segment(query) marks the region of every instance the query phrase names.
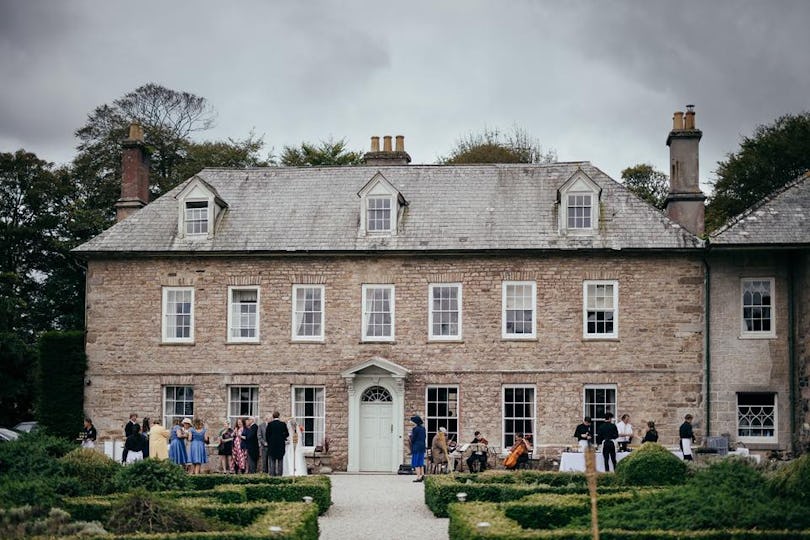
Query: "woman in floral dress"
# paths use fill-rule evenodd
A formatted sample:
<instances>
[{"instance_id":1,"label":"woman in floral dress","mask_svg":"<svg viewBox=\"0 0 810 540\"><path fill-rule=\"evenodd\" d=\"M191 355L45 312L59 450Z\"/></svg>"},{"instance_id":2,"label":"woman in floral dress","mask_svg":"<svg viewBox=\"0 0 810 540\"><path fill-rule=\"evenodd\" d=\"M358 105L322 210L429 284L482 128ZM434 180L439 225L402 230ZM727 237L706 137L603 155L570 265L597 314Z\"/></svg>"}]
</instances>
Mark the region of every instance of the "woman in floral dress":
<instances>
[{"instance_id":1,"label":"woman in floral dress","mask_svg":"<svg viewBox=\"0 0 810 540\"><path fill-rule=\"evenodd\" d=\"M246 464L247 452L242 446L242 435L244 428L244 424L242 418L237 418L235 425L233 437L233 451L231 463L231 469L233 473L244 473L246 469Z\"/></svg>"}]
</instances>

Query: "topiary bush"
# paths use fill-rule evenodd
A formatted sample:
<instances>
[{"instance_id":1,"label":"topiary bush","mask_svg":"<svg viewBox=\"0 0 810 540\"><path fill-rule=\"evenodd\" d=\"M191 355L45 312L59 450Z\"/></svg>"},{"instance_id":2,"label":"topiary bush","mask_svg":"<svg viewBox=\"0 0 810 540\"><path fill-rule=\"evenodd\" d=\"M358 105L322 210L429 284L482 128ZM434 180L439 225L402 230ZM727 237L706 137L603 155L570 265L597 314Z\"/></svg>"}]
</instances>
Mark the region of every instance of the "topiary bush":
<instances>
[{"instance_id":1,"label":"topiary bush","mask_svg":"<svg viewBox=\"0 0 810 540\"><path fill-rule=\"evenodd\" d=\"M178 502L160 498L152 495L143 489L138 489L129 493L113 504L107 524L107 529L118 534L142 533L190 532L212 530L212 525L197 509L181 506Z\"/></svg>"},{"instance_id":2,"label":"topiary bush","mask_svg":"<svg viewBox=\"0 0 810 540\"><path fill-rule=\"evenodd\" d=\"M115 489L119 491L129 491L141 488L151 491L184 490L190 487L189 477L182 467L167 460L145 459L120 468L115 476L114 483Z\"/></svg>"},{"instance_id":3,"label":"topiary bush","mask_svg":"<svg viewBox=\"0 0 810 540\"><path fill-rule=\"evenodd\" d=\"M108 493L114 489L114 482L115 476L121 467L118 463L101 453L91 449L77 448L59 459L64 476L76 483L78 494L83 495L95 495Z\"/></svg>"},{"instance_id":4,"label":"topiary bush","mask_svg":"<svg viewBox=\"0 0 810 540\"><path fill-rule=\"evenodd\" d=\"M810 501L810 454L806 454L801 457L783 466L775 472L769 481L769 487L774 494L791 498L800 501Z\"/></svg>"},{"instance_id":5,"label":"topiary bush","mask_svg":"<svg viewBox=\"0 0 810 540\"><path fill-rule=\"evenodd\" d=\"M624 484L641 486L662 485L673 485L685 483L687 472L687 465L681 460L664 447L656 443L645 443L639 449L634 451L617 464L616 473Z\"/></svg>"}]
</instances>

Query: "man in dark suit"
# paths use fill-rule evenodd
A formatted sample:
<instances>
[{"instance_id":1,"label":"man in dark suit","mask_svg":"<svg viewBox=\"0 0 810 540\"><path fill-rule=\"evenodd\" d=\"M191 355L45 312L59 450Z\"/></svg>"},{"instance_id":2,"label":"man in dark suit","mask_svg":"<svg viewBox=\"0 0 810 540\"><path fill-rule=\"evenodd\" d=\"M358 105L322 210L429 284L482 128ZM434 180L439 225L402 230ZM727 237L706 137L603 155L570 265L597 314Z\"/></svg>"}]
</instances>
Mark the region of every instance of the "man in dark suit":
<instances>
[{"instance_id":1,"label":"man in dark suit","mask_svg":"<svg viewBox=\"0 0 810 540\"><path fill-rule=\"evenodd\" d=\"M247 417L247 425L243 433L243 445L247 453L248 463L247 472L250 474L256 473L256 468L259 457L258 427L253 417Z\"/></svg>"},{"instance_id":2,"label":"man in dark suit","mask_svg":"<svg viewBox=\"0 0 810 540\"><path fill-rule=\"evenodd\" d=\"M129 421L125 424L124 429L125 437L128 438L135 432L135 427L138 426L137 419L137 414L133 413L129 415Z\"/></svg>"},{"instance_id":3,"label":"man in dark suit","mask_svg":"<svg viewBox=\"0 0 810 540\"><path fill-rule=\"evenodd\" d=\"M605 468L605 473L610 471L609 465L611 460L613 464L613 471L615 472L617 460L616 455L615 439L618 439L619 435L617 426L613 422L613 414L608 411L605 415L605 420L599 426L597 434L597 442L601 442L603 446L602 450Z\"/></svg>"},{"instance_id":4,"label":"man in dark suit","mask_svg":"<svg viewBox=\"0 0 810 540\"><path fill-rule=\"evenodd\" d=\"M279 420L280 413L276 410L273 414L273 420L266 426L266 433L267 451L269 455L270 463L270 476L281 476L283 473L283 461L286 442L289 437L289 431L286 424Z\"/></svg>"},{"instance_id":5,"label":"man in dark suit","mask_svg":"<svg viewBox=\"0 0 810 540\"><path fill-rule=\"evenodd\" d=\"M271 415L267 414L264 419L265 420L258 425L258 434L260 449L260 470L265 473L269 473L269 456L267 446L266 429L271 420Z\"/></svg>"}]
</instances>

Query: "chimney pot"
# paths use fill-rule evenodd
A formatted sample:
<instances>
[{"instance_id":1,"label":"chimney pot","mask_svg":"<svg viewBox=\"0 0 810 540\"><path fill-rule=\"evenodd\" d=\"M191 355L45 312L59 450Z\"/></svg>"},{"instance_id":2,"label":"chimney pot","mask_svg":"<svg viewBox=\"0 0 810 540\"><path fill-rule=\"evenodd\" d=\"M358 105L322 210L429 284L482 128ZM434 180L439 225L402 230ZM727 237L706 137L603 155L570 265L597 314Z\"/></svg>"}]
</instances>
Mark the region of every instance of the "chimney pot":
<instances>
[{"instance_id":1,"label":"chimney pot","mask_svg":"<svg viewBox=\"0 0 810 540\"><path fill-rule=\"evenodd\" d=\"M380 140L379 136L372 136L371 139L371 152L379 152L380 150Z\"/></svg>"},{"instance_id":2,"label":"chimney pot","mask_svg":"<svg viewBox=\"0 0 810 540\"><path fill-rule=\"evenodd\" d=\"M684 129L684 113L680 111L675 111L673 118L673 131L679 131Z\"/></svg>"},{"instance_id":3,"label":"chimney pot","mask_svg":"<svg viewBox=\"0 0 810 540\"><path fill-rule=\"evenodd\" d=\"M695 116L694 105L686 105L687 110L685 116L684 128L687 130L692 130L696 129L695 124Z\"/></svg>"},{"instance_id":4,"label":"chimney pot","mask_svg":"<svg viewBox=\"0 0 810 540\"><path fill-rule=\"evenodd\" d=\"M395 138L396 144L395 148L397 152L403 152L405 151L404 146L404 136L402 135L397 135Z\"/></svg>"},{"instance_id":5,"label":"chimney pot","mask_svg":"<svg viewBox=\"0 0 810 540\"><path fill-rule=\"evenodd\" d=\"M384 143L383 150L385 152L391 152L392 150L392 138L389 134L389 136L384 136L383 141L384 139Z\"/></svg>"},{"instance_id":6,"label":"chimney pot","mask_svg":"<svg viewBox=\"0 0 810 540\"><path fill-rule=\"evenodd\" d=\"M132 122L129 127L129 135L128 140L144 141L144 134L142 126L136 122Z\"/></svg>"}]
</instances>

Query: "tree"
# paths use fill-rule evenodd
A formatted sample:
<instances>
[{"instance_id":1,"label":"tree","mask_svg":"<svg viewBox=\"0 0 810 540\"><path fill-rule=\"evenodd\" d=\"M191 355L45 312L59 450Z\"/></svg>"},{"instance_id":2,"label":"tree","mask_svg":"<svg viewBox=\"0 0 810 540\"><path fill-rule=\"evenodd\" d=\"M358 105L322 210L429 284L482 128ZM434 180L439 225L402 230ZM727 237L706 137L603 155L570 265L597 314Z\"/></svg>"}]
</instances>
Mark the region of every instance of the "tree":
<instances>
[{"instance_id":1,"label":"tree","mask_svg":"<svg viewBox=\"0 0 810 540\"><path fill-rule=\"evenodd\" d=\"M738 152L727 155L727 159L718 163L717 179L714 183L714 193L710 198L706 213L707 230L717 229L729 220L776 190L797 178L810 168L810 111L798 114L781 116L771 124L757 126L752 137L744 137Z\"/></svg>"},{"instance_id":2,"label":"tree","mask_svg":"<svg viewBox=\"0 0 810 540\"><path fill-rule=\"evenodd\" d=\"M551 163L556 162L556 152L552 150L544 151L538 140L532 137L524 130L515 126L511 133L505 134L497 129L486 129L481 133L471 133L457 140L449 156L440 158L438 162L446 164L515 163Z\"/></svg>"},{"instance_id":3,"label":"tree","mask_svg":"<svg viewBox=\"0 0 810 540\"><path fill-rule=\"evenodd\" d=\"M84 379L87 366L87 359L84 348L84 331L68 331L66 332L48 332L43 334L38 342L39 358L36 380L36 417L40 424L53 434L65 437L75 437L81 428L83 416Z\"/></svg>"},{"instance_id":4,"label":"tree","mask_svg":"<svg viewBox=\"0 0 810 540\"><path fill-rule=\"evenodd\" d=\"M206 141L198 143L191 142L186 145L184 160L177 165L177 176L185 180L207 167L236 168L258 167L268 165L272 155L265 159L260 158L259 153L264 145L263 139L251 133L248 137L242 140L227 139L227 141Z\"/></svg>"},{"instance_id":5,"label":"tree","mask_svg":"<svg viewBox=\"0 0 810 540\"><path fill-rule=\"evenodd\" d=\"M655 170L653 166L649 164L638 164L634 166L626 168L621 172L621 177L625 186L629 190L645 201L659 209L663 209L665 204L669 188L669 179L667 175L659 171Z\"/></svg>"},{"instance_id":6,"label":"tree","mask_svg":"<svg viewBox=\"0 0 810 540\"><path fill-rule=\"evenodd\" d=\"M317 144L303 142L299 147L285 146L280 157L280 164L284 166L332 166L355 165L362 164L363 152L349 151L345 139L334 140L330 138Z\"/></svg>"}]
</instances>

